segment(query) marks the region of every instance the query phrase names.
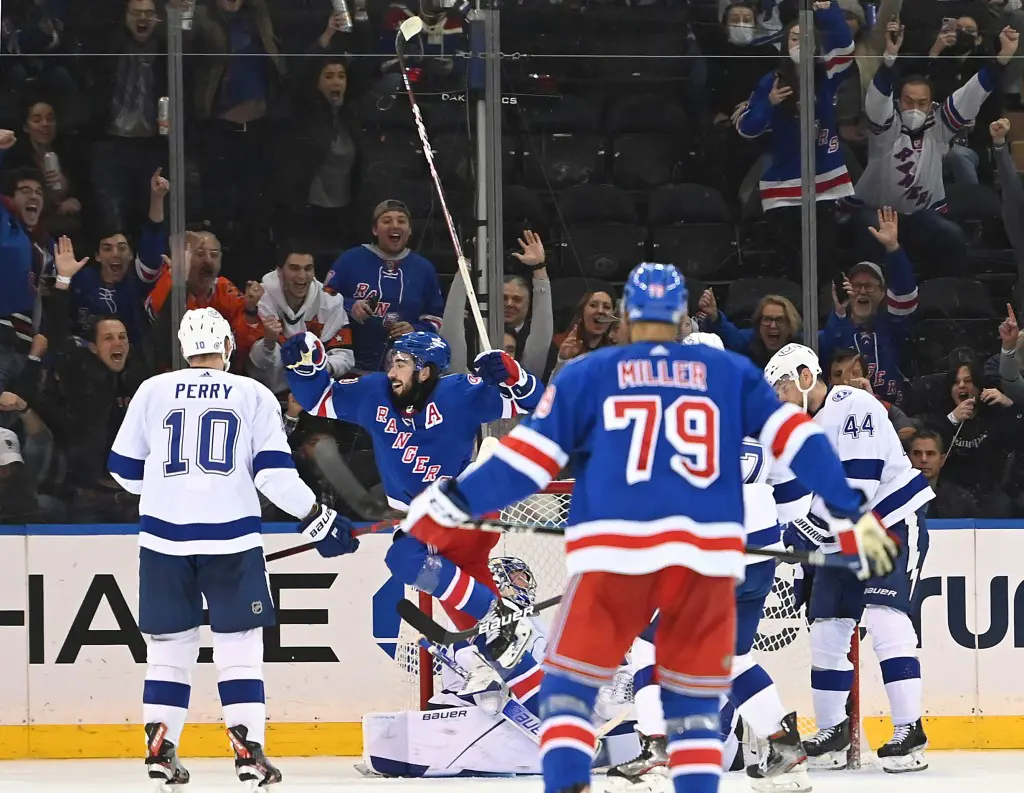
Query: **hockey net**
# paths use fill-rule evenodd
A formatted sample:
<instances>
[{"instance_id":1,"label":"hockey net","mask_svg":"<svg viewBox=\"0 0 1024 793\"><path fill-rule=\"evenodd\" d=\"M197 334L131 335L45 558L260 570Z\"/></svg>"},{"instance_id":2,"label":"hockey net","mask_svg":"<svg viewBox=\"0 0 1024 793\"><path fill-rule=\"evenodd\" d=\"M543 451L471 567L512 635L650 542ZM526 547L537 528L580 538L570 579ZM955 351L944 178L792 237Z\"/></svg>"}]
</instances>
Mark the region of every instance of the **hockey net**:
<instances>
[{"instance_id":1,"label":"hockey net","mask_svg":"<svg viewBox=\"0 0 1024 793\"><path fill-rule=\"evenodd\" d=\"M795 606L793 583L795 566L779 564L754 645L754 654L778 686L785 708L798 712L800 733L805 737L815 732L810 685L811 656L808 623ZM517 556L529 565L537 582L537 601L565 592L567 580L563 538L549 535L510 534L502 537L491 556ZM418 635L403 623L395 658L407 676L407 707L424 708L440 678L439 664L417 644ZM545 491L509 506L500 515L505 522L563 527L567 523L573 481L553 481ZM859 725L859 654L856 634L851 659L854 665L854 685L850 700L851 725ZM428 596L410 591L407 595L443 625L447 619L440 607ZM860 729L854 729L850 755L851 765L858 765ZM558 609L551 609L537 616L543 624L549 625Z\"/></svg>"}]
</instances>

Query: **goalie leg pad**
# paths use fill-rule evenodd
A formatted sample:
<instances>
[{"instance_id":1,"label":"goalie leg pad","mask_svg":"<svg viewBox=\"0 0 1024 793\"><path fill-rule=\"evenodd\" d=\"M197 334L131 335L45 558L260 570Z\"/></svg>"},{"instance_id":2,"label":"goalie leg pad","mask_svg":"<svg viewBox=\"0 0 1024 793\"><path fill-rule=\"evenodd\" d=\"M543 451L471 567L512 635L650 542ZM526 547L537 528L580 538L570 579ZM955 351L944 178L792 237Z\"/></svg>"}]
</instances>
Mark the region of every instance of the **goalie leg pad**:
<instances>
[{"instance_id":1,"label":"goalie leg pad","mask_svg":"<svg viewBox=\"0 0 1024 793\"><path fill-rule=\"evenodd\" d=\"M177 633L153 636L147 635L147 669L143 692L143 723L161 722L167 726L166 740L177 746L186 720L190 697L192 668L197 659L200 643L198 627Z\"/></svg>"},{"instance_id":2,"label":"goalie leg pad","mask_svg":"<svg viewBox=\"0 0 1024 793\"><path fill-rule=\"evenodd\" d=\"M870 605L865 608L863 623L871 637L874 651L879 661L883 680L890 705L892 720L895 726L912 724L922 717L922 690L921 667L917 655L917 637L910 619L905 613L889 608Z\"/></svg>"},{"instance_id":3,"label":"goalie leg pad","mask_svg":"<svg viewBox=\"0 0 1024 793\"><path fill-rule=\"evenodd\" d=\"M847 719L846 706L853 680L853 666L848 657L855 623L853 619L815 619L810 629L812 665L811 676L812 697L815 711L815 719L819 730L835 726Z\"/></svg>"}]
</instances>

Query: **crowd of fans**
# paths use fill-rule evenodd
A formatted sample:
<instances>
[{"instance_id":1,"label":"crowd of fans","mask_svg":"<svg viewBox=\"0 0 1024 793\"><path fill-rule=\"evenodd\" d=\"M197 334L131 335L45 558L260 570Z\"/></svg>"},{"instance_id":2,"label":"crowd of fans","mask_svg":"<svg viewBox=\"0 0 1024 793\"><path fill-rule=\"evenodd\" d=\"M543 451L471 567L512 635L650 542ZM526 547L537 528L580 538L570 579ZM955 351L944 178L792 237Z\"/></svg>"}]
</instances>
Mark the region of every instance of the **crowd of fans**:
<instances>
[{"instance_id":1,"label":"crowd of fans","mask_svg":"<svg viewBox=\"0 0 1024 793\"><path fill-rule=\"evenodd\" d=\"M345 14L327 0L13 0L3 4L0 87L0 522L134 521L138 503L108 476L105 459L126 407L142 380L173 365L172 270L184 272L188 308L214 306L229 320L237 340L233 371L258 379L280 397L299 469L324 499L345 508L320 464L326 443L370 489L377 483L367 438L350 426L309 416L289 397L278 347L289 335L308 330L322 337L334 377L380 369L389 340L413 330L439 331L453 348L452 370L465 370L476 342L453 252L394 66L394 30L414 13L427 23L410 58L439 168L464 245L472 244L475 130L464 108L474 79L468 23L433 0L350 0ZM504 83L505 350L546 381L571 358L618 342L618 285L640 258L675 262L689 279L692 317L680 331L708 330L760 366L789 341L805 341L800 296L799 28L794 0L519 1L503 17ZM1024 257L1024 189L1015 161L1016 136L1024 138L1018 41L1024 22L1019 0L966 3L925 0L815 2L818 268L823 289L816 346L831 383L862 387L884 402L911 458L938 490L932 517L1024 517L1024 337L1017 324ZM173 267L168 226L167 21L172 9L184 12L186 185L185 261Z\"/></svg>"}]
</instances>

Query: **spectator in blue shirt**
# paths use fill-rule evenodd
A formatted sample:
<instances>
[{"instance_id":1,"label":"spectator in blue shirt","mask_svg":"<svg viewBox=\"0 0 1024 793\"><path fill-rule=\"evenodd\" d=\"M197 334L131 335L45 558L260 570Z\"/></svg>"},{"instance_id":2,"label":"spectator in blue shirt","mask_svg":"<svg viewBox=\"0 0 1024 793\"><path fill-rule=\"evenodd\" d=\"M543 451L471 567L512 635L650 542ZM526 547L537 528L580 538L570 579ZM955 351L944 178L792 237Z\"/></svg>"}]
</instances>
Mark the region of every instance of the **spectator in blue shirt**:
<instances>
[{"instance_id":1,"label":"spectator in blue shirt","mask_svg":"<svg viewBox=\"0 0 1024 793\"><path fill-rule=\"evenodd\" d=\"M325 290L344 296L346 310L352 320L353 343L357 370L380 371L389 340L413 331L441 332L444 303L436 270L432 263L407 247L411 234L410 213L405 204L396 200L386 200L377 205L373 214L373 232L377 242L348 249L336 260L325 280Z\"/></svg>"},{"instance_id":2,"label":"spectator in blue shirt","mask_svg":"<svg viewBox=\"0 0 1024 793\"><path fill-rule=\"evenodd\" d=\"M899 367L909 329L918 305L918 292L911 264L898 240L898 214L888 206L878 211L878 229L870 228L872 235L885 248L888 282L881 266L872 262L859 262L846 275L847 296L835 296L835 307L819 337L819 358L829 360L836 348L855 348L868 363L867 377L876 396L897 406L903 403L906 380Z\"/></svg>"}]
</instances>

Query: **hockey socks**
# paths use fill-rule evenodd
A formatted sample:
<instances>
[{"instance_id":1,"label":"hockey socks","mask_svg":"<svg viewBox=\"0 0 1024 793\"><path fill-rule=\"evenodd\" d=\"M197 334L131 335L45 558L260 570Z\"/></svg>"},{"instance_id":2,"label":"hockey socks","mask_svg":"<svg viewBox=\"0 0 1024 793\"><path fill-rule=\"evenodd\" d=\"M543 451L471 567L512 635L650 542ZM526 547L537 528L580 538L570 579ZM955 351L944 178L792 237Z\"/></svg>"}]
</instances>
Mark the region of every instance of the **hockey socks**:
<instances>
[{"instance_id":1,"label":"hockey socks","mask_svg":"<svg viewBox=\"0 0 1024 793\"><path fill-rule=\"evenodd\" d=\"M589 784L592 760L596 743L595 729L592 723L592 712L599 690L572 679L549 667L543 679L540 692L542 721L540 744L545 793L558 793L576 786Z\"/></svg>"},{"instance_id":2,"label":"hockey socks","mask_svg":"<svg viewBox=\"0 0 1024 793\"><path fill-rule=\"evenodd\" d=\"M754 661L752 655L746 654L734 657L733 670L733 679L729 699L758 737L765 738L781 730L786 713L776 686L766 671Z\"/></svg>"},{"instance_id":3,"label":"hockey socks","mask_svg":"<svg viewBox=\"0 0 1024 793\"><path fill-rule=\"evenodd\" d=\"M214 633L214 662L218 670L218 690L222 706L225 724L230 728L243 726L246 730L246 740L262 745L265 743L265 731L266 711L264 685L262 674L263 643L261 628L233 633Z\"/></svg>"},{"instance_id":4,"label":"hockey socks","mask_svg":"<svg viewBox=\"0 0 1024 793\"><path fill-rule=\"evenodd\" d=\"M181 735L186 719L191 690L191 671L197 657L199 648L199 630L195 628L184 632L147 637L147 657L148 663L143 692L143 723L163 723L166 727L165 739L176 746L180 744Z\"/></svg>"},{"instance_id":5,"label":"hockey socks","mask_svg":"<svg viewBox=\"0 0 1024 793\"><path fill-rule=\"evenodd\" d=\"M696 697L662 689L662 699L667 728L669 771L676 793L716 793L722 773L723 748L720 734L719 697Z\"/></svg>"},{"instance_id":6,"label":"hockey socks","mask_svg":"<svg viewBox=\"0 0 1024 793\"><path fill-rule=\"evenodd\" d=\"M404 583L436 598L458 630L466 630L472 627L484 617L497 597L494 591L445 557L429 553L426 545L411 537L403 537L393 543L386 556L386 563L393 574Z\"/></svg>"},{"instance_id":7,"label":"hockey socks","mask_svg":"<svg viewBox=\"0 0 1024 793\"><path fill-rule=\"evenodd\" d=\"M854 679L853 665L849 658L851 639L855 624L852 619L816 619L810 627L812 659L811 683L815 720L820 731L840 724L847 719L847 703Z\"/></svg>"}]
</instances>

